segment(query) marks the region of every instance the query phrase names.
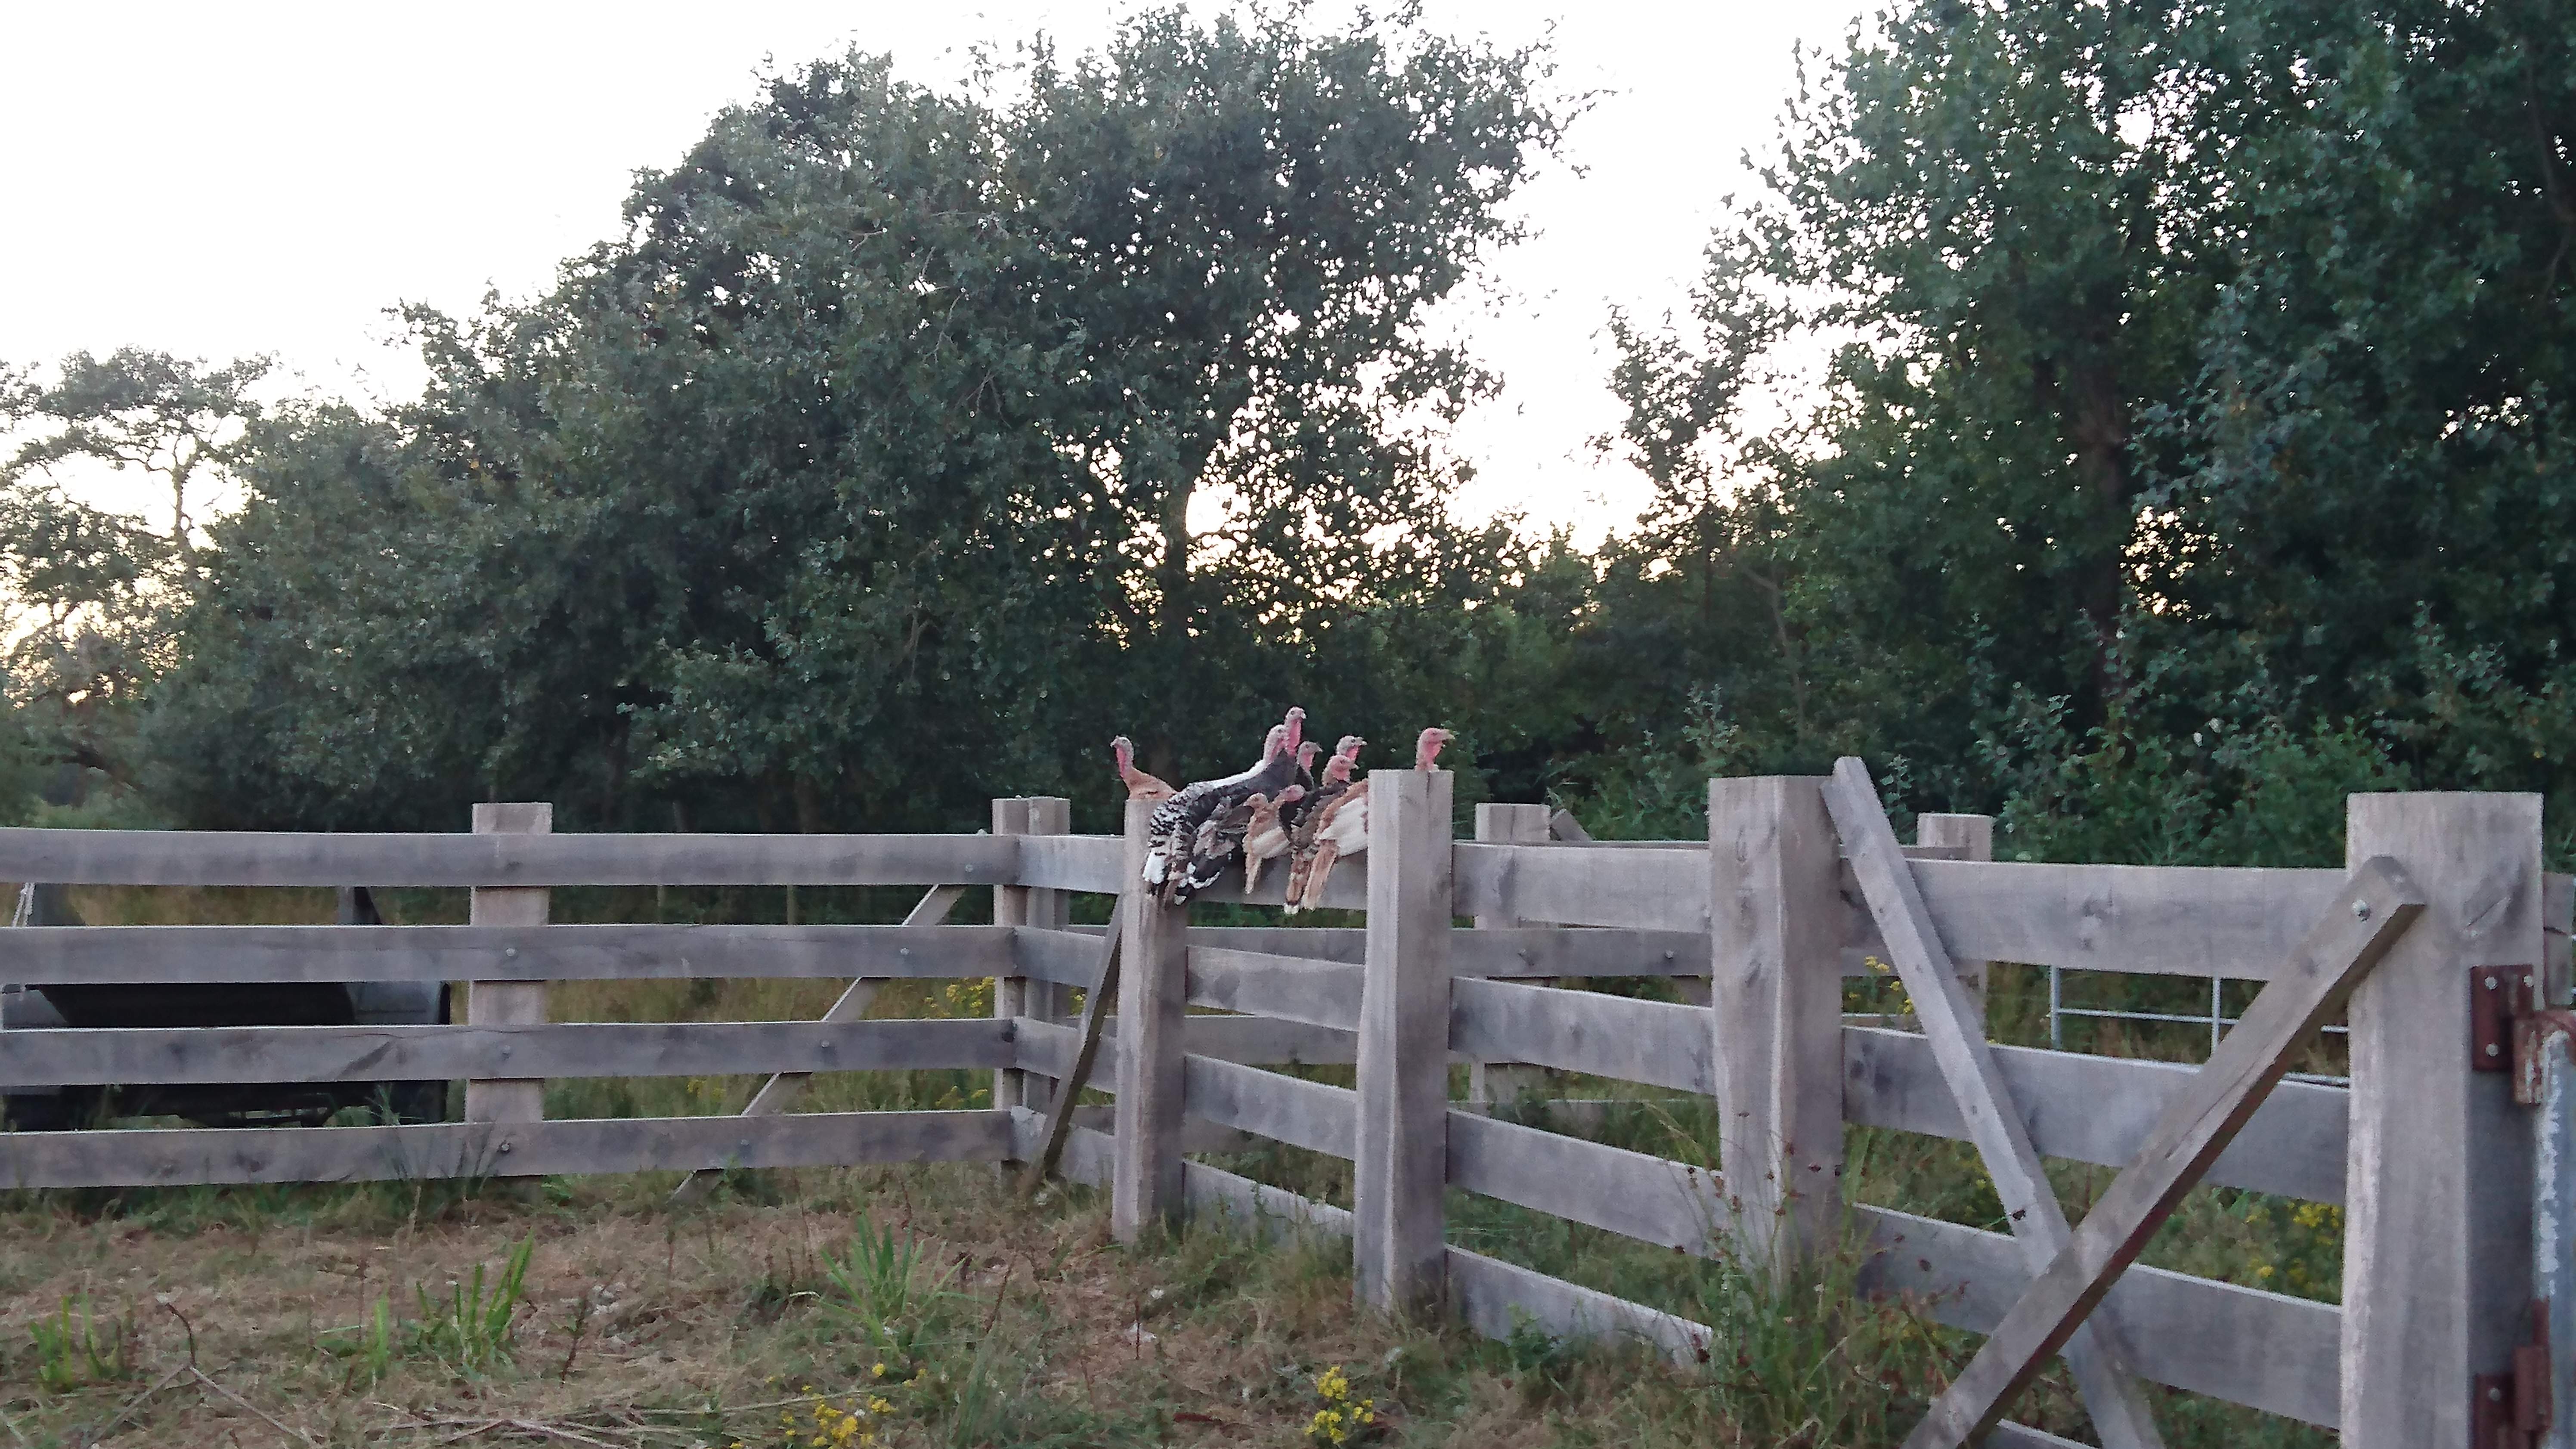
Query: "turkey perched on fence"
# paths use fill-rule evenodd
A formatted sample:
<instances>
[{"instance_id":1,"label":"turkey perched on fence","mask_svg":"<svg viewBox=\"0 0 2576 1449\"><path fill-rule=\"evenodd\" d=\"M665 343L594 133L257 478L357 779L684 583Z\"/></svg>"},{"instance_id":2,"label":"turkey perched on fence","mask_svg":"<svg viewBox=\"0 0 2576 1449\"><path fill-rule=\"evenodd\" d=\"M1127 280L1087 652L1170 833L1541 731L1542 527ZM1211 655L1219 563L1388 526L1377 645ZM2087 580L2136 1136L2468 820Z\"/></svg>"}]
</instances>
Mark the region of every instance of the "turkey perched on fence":
<instances>
[{"instance_id":1,"label":"turkey perched on fence","mask_svg":"<svg viewBox=\"0 0 2576 1449\"><path fill-rule=\"evenodd\" d=\"M1293 783L1305 712L1292 706L1283 722L1269 731L1261 758L1252 768L1233 776L1188 784L1156 808L1149 823L1148 852L1141 878L1169 903L1177 903L1213 884L1241 842L1240 829L1250 826L1249 801L1256 795L1272 799ZM1207 839L1210 846L1222 845L1222 854L1205 869L1193 870L1204 829L1214 823L1217 828ZM1236 811L1241 811L1241 826L1233 825Z\"/></svg>"},{"instance_id":2,"label":"turkey perched on fence","mask_svg":"<svg viewBox=\"0 0 2576 1449\"><path fill-rule=\"evenodd\" d=\"M1339 752L1326 764L1325 779L1316 794L1332 791L1332 798L1309 809L1292 838L1290 874L1285 894L1286 909L1291 914L1320 903L1324 887L1338 858L1364 852L1368 845L1367 789L1350 775L1360 741L1346 739L1344 743L1353 747L1347 756ZM1418 735L1415 770L1434 770L1438 753L1453 736L1445 729L1431 726Z\"/></svg>"},{"instance_id":3,"label":"turkey perched on fence","mask_svg":"<svg viewBox=\"0 0 2576 1449\"><path fill-rule=\"evenodd\" d=\"M1287 853L1295 814L1299 812L1308 792L1305 784L1291 784L1273 801L1263 801L1257 796L1240 847L1247 896L1256 889L1265 863Z\"/></svg>"},{"instance_id":4,"label":"turkey perched on fence","mask_svg":"<svg viewBox=\"0 0 2576 1449\"><path fill-rule=\"evenodd\" d=\"M1132 741L1122 734L1110 741L1116 760L1116 772L1128 791L1128 801L1156 804L1171 798L1176 792L1172 786L1152 774L1136 769L1133 763L1135 750Z\"/></svg>"}]
</instances>

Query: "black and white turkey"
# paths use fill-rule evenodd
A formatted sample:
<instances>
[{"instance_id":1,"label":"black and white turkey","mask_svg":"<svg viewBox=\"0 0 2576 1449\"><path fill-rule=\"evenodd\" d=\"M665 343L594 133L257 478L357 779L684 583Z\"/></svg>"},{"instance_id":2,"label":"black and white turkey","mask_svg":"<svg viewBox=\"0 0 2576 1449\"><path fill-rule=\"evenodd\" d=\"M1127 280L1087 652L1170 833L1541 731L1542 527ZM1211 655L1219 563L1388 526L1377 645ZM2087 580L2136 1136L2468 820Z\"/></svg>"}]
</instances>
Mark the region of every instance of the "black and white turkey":
<instances>
[{"instance_id":1,"label":"black and white turkey","mask_svg":"<svg viewBox=\"0 0 2576 1449\"><path fill-rule=\"evenodd\" d=\"M1141 880L1174 905L1211 886L1232 861L1251 818L1251 800L1257 795L1272 800L1294 781L1305 712L1292 706L1282 723L1270 729L1261 758L1252 768L1227 778L1190 783L1156 808L1149 822L1148 851ZM1200 858L1202 844L1215 854L1203 863Z\"/></svg>"}]
</instances>

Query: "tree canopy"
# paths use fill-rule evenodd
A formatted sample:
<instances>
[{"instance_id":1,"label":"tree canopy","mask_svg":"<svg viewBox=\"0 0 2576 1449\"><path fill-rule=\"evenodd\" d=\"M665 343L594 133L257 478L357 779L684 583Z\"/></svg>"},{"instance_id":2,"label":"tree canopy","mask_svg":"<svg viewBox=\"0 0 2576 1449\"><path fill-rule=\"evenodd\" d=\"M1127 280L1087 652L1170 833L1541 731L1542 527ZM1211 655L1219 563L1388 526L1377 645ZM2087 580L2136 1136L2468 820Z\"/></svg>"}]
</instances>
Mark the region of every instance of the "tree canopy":
<instances>
[{"instance_id":1,"label":"tree canopy","mask_svg":"<svg viewBox=\"0 0 2576 1449\"><path fill-rule=\"evenodd\" d=\"M2240 862L2332 859L2342 790L2399 786L2545 790L2576 823L2576 679L2562 643L2576 571L2576 473L2566 458L2576 341L2576 34L2537 0L2173 0L2045 6L1918 0L1816 54L1680 317L1611 316L1622 424L1598 447L1652 483L1651 509L1596 549L1452 516L1447 425L1502 384L1438 330L1435 313L1521 232L1512 200L1581 106L1551 92L1548 54L1444 38L1409 13L1320 28L1311 12L1139 12L1089 54L1036 42L943 90L856 53L780 72L629 195L620 232L565 264L552 290L462 316L407 314L432 381L421 397L374 413L324 401L248 407L258 363L217 370L133 352L0 379L22 433L0 545L20 600L47 620L11 664L23 737L39 698L105 700L86 736L171 814L209 823L453 827L466 798L551 797L573 827L959 828L995 793L1070 792L1105 827L1102 740L1124 731L1173 779L1229 770L1286 702L1392 748L1430 721L1460 729L1468 797L1561 798L1621 833L1693 832L1707 774L1815 769L1857 750L1909 807L2000 811L2018 852ZM70 453L160 469L171 489L170 527L75 509L41 471ZM25 652L76 655L82 628L142 661L92 693ZM198 501L210 471L238 480L247 502L210 521Z\"/></svg>"}]
</instances>

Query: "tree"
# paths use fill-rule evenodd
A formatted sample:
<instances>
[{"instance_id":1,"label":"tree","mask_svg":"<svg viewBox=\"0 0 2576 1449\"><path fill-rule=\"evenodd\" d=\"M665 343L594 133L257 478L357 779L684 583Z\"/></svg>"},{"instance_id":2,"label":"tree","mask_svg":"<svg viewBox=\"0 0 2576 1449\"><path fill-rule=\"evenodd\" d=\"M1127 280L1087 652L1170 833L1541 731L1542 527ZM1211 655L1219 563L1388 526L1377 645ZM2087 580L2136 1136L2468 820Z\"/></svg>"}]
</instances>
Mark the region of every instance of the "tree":
<instances>
[{"instance_id":1,"label":"tree","mask_svg":"<svg viewBox=\"0 0 2576 1449\"><path fill-rule=\"evenodd\" d=\"M246 430L261 411L249 392L269 371L266 358L242 359L220 367L126 347L103 360L83 351L62 361L51 384L39 385L27 370L0 375L1 431L23 435L0 469L0 581L17 616L7 620L10 704L35 759L97 771L127 786L137 779L129 742L141 691L171 659L173 619L192 582L197 556L192 497L202 500L238 460ZM84 502L66 487L66 478L100 468L152 474L169 497L168 527Z\"/></svg>"},{"instance_id":2,"label":"tree","mask_svg":"<svg viewBox=\"0 0 2576 1449\"><path fill-rule=\"evenodd\" d=\"M686 806L694 824L956 823L990 796L1093 778L1106 736L1120 729L1180 742L1178 772L1231 767L1291 696L1392 741L1427 722L1432 665L1475 630L1456 617L1500 590L1518 554L1446 518L1441 464L1416 413L1452 408L1477 381L1467 362L1425 340L1424 309L1471 274L1483 246L1509 233L1497 211L1555 125L1529 97L1532 63L1375 21L1312 37L1283 20L1202 25L1159 12L1130 21L1104 53L1065 65L1035 49L1021 102L901 84L884 60L855 55L775 77L668 171L639 177L622 234L569 264L552 294L463 321L413 312L433 385L385 420L302 409L260 432L251 506L220 530L190 664L162 700L168 749L215 770L245 728L293 732L293 788L240 771L203 799L203 812L425 809L456 788L546 795L624 821L642 790ZM1225 505L1220 524L1192 523L1192 500Z\"/></svg>"}]
</instances>

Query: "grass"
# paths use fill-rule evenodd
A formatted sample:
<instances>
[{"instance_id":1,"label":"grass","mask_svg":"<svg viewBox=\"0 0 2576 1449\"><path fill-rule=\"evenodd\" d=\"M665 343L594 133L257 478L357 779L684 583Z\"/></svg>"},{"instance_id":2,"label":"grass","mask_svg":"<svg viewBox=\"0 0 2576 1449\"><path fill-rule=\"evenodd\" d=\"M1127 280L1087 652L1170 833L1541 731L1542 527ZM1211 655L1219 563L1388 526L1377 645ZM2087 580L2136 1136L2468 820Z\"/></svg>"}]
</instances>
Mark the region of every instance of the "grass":
<instances>
[{"instance_id":1,"label":"grass","mask_svg":"<svg viewBox=\"0 0 2576 1449\"><path fill-rule=\"evenodd\" d=\"M1857 1299L1858 1253L1843 1252L1780 1284L1458 1192L1447 1205L1454 1243L1712 1324L1718 1352L1687 1371L1614 1347L1570 1347L1529 1331L1502 1342L1351 1314L1346 1262L1329 1249L1253 1244L1212 1225L1133 1251L1108 1245L1103 1204L1085 1189L1052 1189L1037 1207L1016 1203L984 1168L942 1167L737 1174L701 1209L667 1208L668 1175L551 1182L533 1200L487 1195L474 1183L17 1194L0 1204L0 1410L27 1444L267 1441L396 1445L577 1435L608 1445L1323 1443L1625 1445L1868 1445L1893 1443L1976 1344L1905 1305ZM2145 1261L2215 1278L2330 1300L2339 1277L2340 1221L2331 1208L2207 1188L2189 1197ZM1848 1140L1847 1197L1994 1229L2002 1211L1966 1145L1855 1127ZM838 994L836 981L561 983L551 996L557 1020L810 1019ZM740 1110L760 1078L573 1079L548 1083L550 1116L716 1115ZM1559 1075L1552 1095L1630 1097L1592 1135L1624 1147L1712 1165L1718 1120L1709 1104ZM202 892L102 892L80 903L91 920L328 920L328 892ZM801 1104L812 1111L985 1106L990 1071L817 1075ZM557 919L778 919L778 893L558 892ZM2174 1445L2322 1446L2326 1434L2186 1395L2154 1394ZM1347 1206L1349 1164L1276 1146L1219 1165ZM990 1007L971 987L909 981L888 984L872 1016L974 1015ZM2006 1041L2044 1031L2044 975L1997 968L1992 1016ZM911 903L896 893L806 891L803 919L892 919ZM2015 1415L2079 1438L2084 1419L2062 1377L2049 1379ZM399 892L389 904L399 921L462 919L463 892ZM2052 1162L2060 1197L2078 1214L2111 1179L2108 1170ZM1349 1067L1292 1070L1347 1085Z\"/></svg>"}]
</instances>

